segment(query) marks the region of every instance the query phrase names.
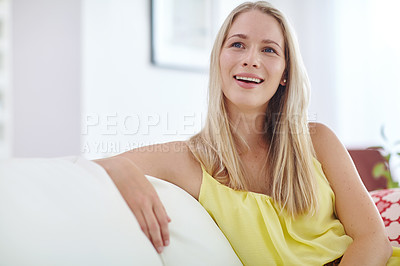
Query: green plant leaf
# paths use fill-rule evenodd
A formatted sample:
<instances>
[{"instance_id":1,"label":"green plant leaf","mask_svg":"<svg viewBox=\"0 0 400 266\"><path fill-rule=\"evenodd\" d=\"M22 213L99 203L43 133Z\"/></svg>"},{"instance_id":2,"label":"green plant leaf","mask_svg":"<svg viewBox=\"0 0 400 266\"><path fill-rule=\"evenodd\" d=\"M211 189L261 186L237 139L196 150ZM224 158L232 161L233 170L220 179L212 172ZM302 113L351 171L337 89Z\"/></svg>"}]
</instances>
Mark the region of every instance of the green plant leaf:
<instances>
[{"instance_id":1,"label":"green plant leaf","mask_svg":"<svg viewBox=\"0 0 400 266\"><path fill-rule=\"evenodd\" d=\"M384 156L385 159L388 163L390 161L391 155L392 154L386 154L388 155Z\"/></svg>"},{"instance_id":2,"label":"green plant leaf","mask_svg":"<svg viewBox=\"0 0 400 266\"><path fill-rule=\"evenodd\" d=\"M382 162L380 162L375 165L372 170L372 174L374 178L379 178L383 176L387 177L386 176L388 171L386 165Z\"/></svg>"},{"instance_id":3,"label":"green plant leaf","mask_svg":"<svg viewBox=\"0 0 400 266\"><path fill-rule=\"evenodd\" d=\"M387 187L390 188L398 188L399 187L399 183L391 180L389 181L388 179Z\"/></svg>"}]
</instances>

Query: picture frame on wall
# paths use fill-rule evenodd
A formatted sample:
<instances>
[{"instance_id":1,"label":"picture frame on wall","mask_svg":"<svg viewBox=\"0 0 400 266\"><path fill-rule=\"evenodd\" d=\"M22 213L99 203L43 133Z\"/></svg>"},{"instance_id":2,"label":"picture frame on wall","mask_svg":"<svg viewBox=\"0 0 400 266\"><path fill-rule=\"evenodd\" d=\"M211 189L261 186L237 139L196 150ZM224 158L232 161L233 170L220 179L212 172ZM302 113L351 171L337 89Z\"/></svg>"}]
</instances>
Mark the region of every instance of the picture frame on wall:
<instances>
[{"instance_id":1,"label":"picture frame on wall","mask_svg":"<svg viewBox=\"0 0 400 266\"><path fill-rule=\"evenodd\" d=\"M207 71L209 67L209 60L211 52L214 35L213 30L213 0L151 0L151 62L156 66L186 70Z\"/></svg>"}]
</instances>

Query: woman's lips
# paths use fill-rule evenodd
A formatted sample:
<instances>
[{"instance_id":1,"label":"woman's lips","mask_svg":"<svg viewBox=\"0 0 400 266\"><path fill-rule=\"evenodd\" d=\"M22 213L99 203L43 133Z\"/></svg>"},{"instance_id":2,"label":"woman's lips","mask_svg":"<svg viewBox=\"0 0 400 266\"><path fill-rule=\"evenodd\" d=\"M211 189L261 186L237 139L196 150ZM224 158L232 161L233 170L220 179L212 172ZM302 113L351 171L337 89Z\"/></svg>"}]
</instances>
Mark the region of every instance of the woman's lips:
<instances>
[{"instance_id":1,"label":"woman's lips","mask_svg":"<svg viewBox=\"0 0 400 266\"><path fill-rule=\"evenodd\" d=\"M247 82L235 79L235 82L241 87L247 89L252 89L260 85L260 84L255 83L251 82Z\"/></svg>"},{"instance_id":2,"label":"woman's lips","mask_svg":"<svg viewBox=\"0 0 400 266\"><path fill-rule=\"evenodd\" d=\"M241 87L247 89L251 89L256 87L261 84L264 80L256 75L248 73L239 73L241 74L234 75L233 78L234 78L236 83Z\"/></svg>"}]
</instances>

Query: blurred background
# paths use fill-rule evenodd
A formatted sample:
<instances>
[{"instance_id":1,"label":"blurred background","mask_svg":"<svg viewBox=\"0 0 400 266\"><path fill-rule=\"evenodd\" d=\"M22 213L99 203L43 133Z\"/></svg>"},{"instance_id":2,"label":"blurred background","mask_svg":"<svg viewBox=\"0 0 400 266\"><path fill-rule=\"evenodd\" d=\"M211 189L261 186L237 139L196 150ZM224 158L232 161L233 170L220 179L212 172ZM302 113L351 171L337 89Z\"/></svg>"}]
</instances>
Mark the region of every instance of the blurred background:
<instances>
[{"instance_id":1,"label":"blurred background","mask_svg":"<svg viewBox=\"0 0 400 266\"><path fill-rule=\"evenodd\" d=\"M207 0L0 0L0 157L49 157L81 154L90 159L112 155L140 146L169 141L186 139L200 130L206 114L208 73L207 64L213 39L223 20L232 9L243 1ZM270 0L288 16L298 36L302 53L312 85L309 120L328 124L348 148L363 148L382 143L380 130L383 125L387 136L391 141L400 140L400 33L400 2L396 0L301 0Z\"/></svg>"}]
</instances>

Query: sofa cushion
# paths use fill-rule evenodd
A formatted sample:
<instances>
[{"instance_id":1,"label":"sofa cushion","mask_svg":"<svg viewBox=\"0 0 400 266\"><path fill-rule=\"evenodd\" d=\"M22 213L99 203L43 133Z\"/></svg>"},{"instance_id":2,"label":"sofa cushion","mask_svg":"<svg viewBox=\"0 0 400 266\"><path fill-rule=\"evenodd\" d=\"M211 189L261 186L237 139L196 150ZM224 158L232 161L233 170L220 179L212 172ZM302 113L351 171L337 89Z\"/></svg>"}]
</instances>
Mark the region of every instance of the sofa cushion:
<instances>
[{"instance_id":1,"label":"sofa cushion","mask_svg":"<svg viewBox=\"0 0 400 266\"><path fill-rule=\"evenodd\" d=\"M13 159L0 162L0 265L241 265L226 239L207 213L198 202L183 190L170 183L152 177L148 177L156 189L172 221L170 225L170 244L161 255L157 254L150 242L142 232L134 216L107 173L98 165L81 157L69 157L67 158L41 159Z\"/></svg>"},{"instance_id":2,"label":"sofa cushion","mask_svg":"<svg viewBox=\"0 0 400 266\"><path fill-rule=\"evenodd\" d=\"M392 246L400 247L400 187L395 189L386 189L378 190L370 192L371 195L379 211L384 222L389 239L391 242Z\"/></svg>"}]
</instances>

